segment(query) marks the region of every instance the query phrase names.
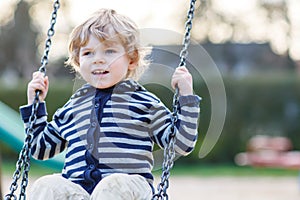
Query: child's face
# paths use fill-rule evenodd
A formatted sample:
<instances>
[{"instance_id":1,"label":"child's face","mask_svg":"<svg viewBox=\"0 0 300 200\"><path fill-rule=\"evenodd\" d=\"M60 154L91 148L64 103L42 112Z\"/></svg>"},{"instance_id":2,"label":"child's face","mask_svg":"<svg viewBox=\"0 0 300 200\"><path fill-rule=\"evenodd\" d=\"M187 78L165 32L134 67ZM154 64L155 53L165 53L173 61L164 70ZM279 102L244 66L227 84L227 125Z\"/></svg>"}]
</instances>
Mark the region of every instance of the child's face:
<instances>
[{"instance_id":1,"label":"child's face","mask_svg":"<svg viewBox=\"0 0 300 200\"><path fill-rule=\"evenodd\" d=\"M93 35L90 35L87 45L80 48L79 57L79 61L80 65L79 72L83 78L83 79L96 88L102 89L110 87L125 79L127 74L129 70L133 70L136 66L136 63L130 60L119 38L116 37L111 40L106 40L101 42L98 38Z\"/></svg>"}]
</instances>

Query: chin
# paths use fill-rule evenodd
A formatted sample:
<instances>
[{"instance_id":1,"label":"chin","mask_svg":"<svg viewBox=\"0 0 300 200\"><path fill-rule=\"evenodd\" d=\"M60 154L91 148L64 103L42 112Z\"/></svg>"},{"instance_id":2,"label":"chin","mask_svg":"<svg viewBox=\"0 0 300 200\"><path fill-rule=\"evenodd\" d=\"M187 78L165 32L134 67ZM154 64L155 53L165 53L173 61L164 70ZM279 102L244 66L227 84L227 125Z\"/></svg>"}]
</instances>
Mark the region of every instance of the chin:
<instances>
[{"instance_id":1,"label":"chin","mask_svg":"<svg viewBox=\"0 0 300 200\"><path fill-rule=\"evenodd\" d=\"M114 84L100 84L102 83L93 85L95 88L100 89L104 89L112 87Z\"/></svg>"}]
</instances>

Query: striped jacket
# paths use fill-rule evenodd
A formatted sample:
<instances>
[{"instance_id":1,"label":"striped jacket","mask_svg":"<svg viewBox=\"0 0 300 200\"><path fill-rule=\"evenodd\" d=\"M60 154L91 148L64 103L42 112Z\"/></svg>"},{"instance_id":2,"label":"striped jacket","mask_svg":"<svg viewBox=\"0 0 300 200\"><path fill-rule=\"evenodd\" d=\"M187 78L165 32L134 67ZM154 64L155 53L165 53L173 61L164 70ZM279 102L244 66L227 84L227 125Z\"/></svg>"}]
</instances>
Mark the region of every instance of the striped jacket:
<instances>
[{"instance_id":1,"label":"striped jacket","mask_svg":"<svg viewBox=\"0 0 300 200\"><path fill-rule=\"evenodd\" d=\"M83 186L87 191L91 192L86 186L88 177L98 175L91 172L89 176L86 176L86 172L92 169L100 170L101 176L97 181L104 177L114 173L138 174L146 178L151 185L153 181L153 177L151 173L153 165L153 156L152 154L154 142L163 148L166 143L166 136L171 123L170 116L170 112L166 107L159 99L136 82L131 80L127 80L120 83L115 86L110 98L105 104L102 111L102 118L99 124L94 108L99 105L95 102L95 93L96 89L87 84L75 92L68 102L53 115L53 120L47 123L47 115L45 103L41 103L38 109L37 116L38 118L34 127L34 137L32 145L32 154L34 158L42 160L48 159L65 150L66 152L64 167L62 171L62 176ZM182 155L186 155L192 151L195 145L197 138L197 124L200 107L199 109L200 97L193 95L188 96L183 96L179 98L179 113L176 125L177 130L175 149L178 154ZM20 108L21 115L26 127L28 127L28 122L31 111L31 106L24 106Z\"/></svg>"}]
</instances>

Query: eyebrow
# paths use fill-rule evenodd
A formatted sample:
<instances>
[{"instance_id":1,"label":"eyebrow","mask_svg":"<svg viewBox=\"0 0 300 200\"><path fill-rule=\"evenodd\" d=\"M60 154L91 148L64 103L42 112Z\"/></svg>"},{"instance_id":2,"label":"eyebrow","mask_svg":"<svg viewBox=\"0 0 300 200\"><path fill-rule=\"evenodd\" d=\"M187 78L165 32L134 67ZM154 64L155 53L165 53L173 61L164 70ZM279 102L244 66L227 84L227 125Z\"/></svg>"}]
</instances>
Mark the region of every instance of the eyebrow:
<instances>
[{"instance_id":1,"label":"eyebrow","mask_svg":"<svg viewBox=\"0 0 300 200\"><path fill-rule=\"evenodd\" d=\"M119 45L123 46L121 42L122 41L117 41L117 40L113 38L111 39L107 39L101 42L102 43L107 47L108 46L112 46ZM80 52L82 51L93 50L95 49L87 46L84 46L80 48Z\"/></svg>"},{"instance_id":2,"label":"eyebrow","mask_svg":"<svg viewBox=\"0 0 300 200\"><path fill-rule=\"evenodd\" d=\"M87 47L81 47L80 50L81 51L93 50L93 48Z\"/></svg>"},{"instance_id":3,"label":"eyebrow","mask_svg":"<svg viewBox=\"0 0 300 200\"><path fill-rule=\"evenodd\" d=\"M109 46L122 45L119 41L113 40L104 40L103 43L105 46Z\"/></svg>"}]
</instances>

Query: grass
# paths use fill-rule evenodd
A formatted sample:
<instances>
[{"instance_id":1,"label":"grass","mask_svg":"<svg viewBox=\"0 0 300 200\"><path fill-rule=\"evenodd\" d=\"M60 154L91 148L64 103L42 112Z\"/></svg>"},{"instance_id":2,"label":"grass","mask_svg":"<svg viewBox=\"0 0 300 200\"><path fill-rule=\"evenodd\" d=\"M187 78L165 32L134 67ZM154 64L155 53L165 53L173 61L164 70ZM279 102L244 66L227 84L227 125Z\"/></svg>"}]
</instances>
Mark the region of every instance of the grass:
<instances>
[{"instance_id":1,"label":"grass","mask_svg":"<svg viewBox=\"0 0 300 200\"><path fill-rule=\"evenodd\" d=\"M269 168L247 167L242 167L234 165L179 165L177 166L175 165L172 172L174 175L181 176L298 176L299 172L298 170L292 170L273 168Z\"/></svg>"},{"instance_id":2,"label":"grass","mask_svg":"<svg viewBox=\"0 0 300 200\"><path fill-rule=\"evenodd\" d=\"M176 162L175 165L171 171L171 176L204 176L208 177L225 176L276 176L299 176L299 171L297 170L278 169L268 168L241 167L233 165L200 165L195 164L189 165L176 165ZM60 171L59 169L55 169L44 166L39 165L32 161L30 172L30 176L40 176L55 173L59 173ZM12 176L14 172L15 168L15 163L11 161L2 161L2 173L5 175ZM163 172L159 169L153 172L155 176L159 176Z\"/></svg>"},{"instance_id":3,"label":"grass","mask_svg":"<svg viewBox=\"0 0 300 200\"><path fill-rule=\"evenodd\" d=\"M198 164L183 165L175 162L175 165L171 171L171 176L183 176L206 177L225 177L223 176L232 177L239 177L265 176L274 177L291 176L295 177L299 176L299 170L292 170L273 168L244 167L236 166L232 164L231 165L221 164L216 165ZM39 177L47 174L58 173L62 170L58 169L55 169L38 164L32 159L30 174L30 176ZM2 161L1 169L2 167L2 174L6 176L12 176L16 168L15 165L15 161L9 161L6 159ZM158 169L153 172L155 176L160 176L162 172L161 169Z\"/></svg>"},{"instance_id":4,"label":"grass","mask_svg":"<svg viewBox=\"0 0 300 200\"><path fill-rule=\"evenodd\" d=\"M34 162L32 162L30 166L30 175L36 176L40 176L48 174L57 173L61 172L60 171L60 170L55 169L44 166L38 165ZM2 174L5 175L12 176L16 168L16 164L12 161L2 161Z\"/></svg>"}]
</instances>

